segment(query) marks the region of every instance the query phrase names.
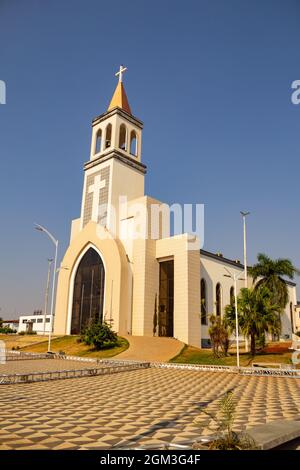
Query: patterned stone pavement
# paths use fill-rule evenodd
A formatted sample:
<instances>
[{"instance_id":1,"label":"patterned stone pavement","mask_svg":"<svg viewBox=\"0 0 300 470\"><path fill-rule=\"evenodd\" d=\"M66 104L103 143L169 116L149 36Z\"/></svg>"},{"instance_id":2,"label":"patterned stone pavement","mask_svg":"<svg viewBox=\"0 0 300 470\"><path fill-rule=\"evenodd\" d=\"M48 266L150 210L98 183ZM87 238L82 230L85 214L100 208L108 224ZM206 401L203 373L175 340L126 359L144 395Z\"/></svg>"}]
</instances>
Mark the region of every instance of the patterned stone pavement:
<instances>
[{"instance_id":1,"label":"patterned stone pavement","mask_svg":"<svg viewBox=\"0 0 300 470\"><path fill-rule=\"evenodd\" d=\"M13 374L39 372L43 371L43 372L64 370L67 369L77 369L101 367L95 363L91 362L84 362L60 359L43 359L39 360L35 359L31 360L26 360L20 360L8 361L4 364L0 364L0 374Z\"/></svg>"},{"instance_id":2,"label":"patterned stone pavement","mask_svg":"<svg viewBox=\"0 0 300 470\"><path fill-rule=\"evenodd\" d=\"M218 372L204 372L189 370L161 369L143 369L102 376L54 381L0 386L0 449L108 449L127 445L128 441L139 445L152 443L157 444L187 440L193 441L202 433L208 433L208 419L205 414L200 414L199 425L194 423L195 417L199 416L199 406L208 404L207 410L213 412L218 409L218 399L227 389L234 389L237 400L237 411L236 428L241 429L279 419L300 420L300 383L299 379L266 377L250 377ZM37 368L39 360L22 362L34 362Z\"/></svg>"}]
</instances>

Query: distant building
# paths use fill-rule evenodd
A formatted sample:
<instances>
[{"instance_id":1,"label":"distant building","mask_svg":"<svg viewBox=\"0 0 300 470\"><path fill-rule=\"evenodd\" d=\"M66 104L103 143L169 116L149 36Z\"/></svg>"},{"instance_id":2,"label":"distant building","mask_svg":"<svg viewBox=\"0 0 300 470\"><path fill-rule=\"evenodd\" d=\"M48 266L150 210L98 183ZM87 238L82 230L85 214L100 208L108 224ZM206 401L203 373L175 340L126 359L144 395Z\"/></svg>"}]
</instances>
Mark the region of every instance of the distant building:
<instances>
[{"instance_id":1,"label":"distant building","mask_svg":"<svg viewBox=\"0 0 300 470\"><path fill-rule=\"evenodd\" d=\"M3 320L2 327L7 327L13 329L11 330L16 330L18 333L19 324L19 320Z\"/></svg>"},{"instance_id":2,"label":"distant building","mask_svg":"<svg viewBox=\"0 0 300 470\"><path fill-rule=\"evenodd\" d=\"M51 315L48 315L38 314L35 313L31 315L21 315L19 318L19 324L18 333L23 332L30 333L35 332L38 334L48 334L50 327L50 321Z\"/></svg>"}]
</instances>

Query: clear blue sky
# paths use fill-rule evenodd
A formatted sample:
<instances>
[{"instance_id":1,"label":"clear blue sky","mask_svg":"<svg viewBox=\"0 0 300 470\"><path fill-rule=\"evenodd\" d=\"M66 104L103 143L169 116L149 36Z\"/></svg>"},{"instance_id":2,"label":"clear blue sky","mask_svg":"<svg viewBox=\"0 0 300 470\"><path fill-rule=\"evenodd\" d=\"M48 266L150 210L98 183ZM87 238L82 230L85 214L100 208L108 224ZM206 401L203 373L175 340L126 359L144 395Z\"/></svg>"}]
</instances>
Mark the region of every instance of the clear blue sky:
<instances>
[{"instance_id":1,"label":"clear blue sky","mask_svg":"<svg viewBox=\"0 0 300 470\"><path fill-rule=\"evenodd\" d=\"M46 0L0 0L0 42L1 56L0 77L7 85L7 105L0 105L0 149L1 161L0 202L1 210L0 253L0 303L2 317L11 317L43 307L48 257L52 255L52 246L43 235L33 230L34 221L45 225L60 239L60 258L68 243L71 219L79 216L83 177L82 165L89 157L92 118L105 111L116 84L114 74L120 63L127 65L125 86L133 114L144 121L143 144L143 162L148 165L146 193L164 201L185 203L196 202L205 203L205 249L223 252L225 256L242 259L242 228L239 210L249 210L249 263L254 262L257 252L265 252L273 257L289 257L300 268L299 166L300 142L300 107L291 103L291 82L300 78L300 4L298 0L148 0Z\"/></svg>"}]
</instances>

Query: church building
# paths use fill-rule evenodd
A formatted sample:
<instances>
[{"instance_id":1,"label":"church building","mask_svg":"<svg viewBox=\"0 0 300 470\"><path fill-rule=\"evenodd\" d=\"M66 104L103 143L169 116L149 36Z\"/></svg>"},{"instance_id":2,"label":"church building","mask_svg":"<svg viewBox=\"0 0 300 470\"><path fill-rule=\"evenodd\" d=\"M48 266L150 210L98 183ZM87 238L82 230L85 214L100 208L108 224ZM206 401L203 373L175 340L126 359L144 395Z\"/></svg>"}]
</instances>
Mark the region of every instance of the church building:
<instances>
[{"instance_id":1,"label":"church building","mask_svg":"<svg viewBox=\"0 0 300 470\"><path fill-rule=\"evenodd\" d=\"M107 111L92 120L91 148L89 161L85 163L82 201L80 217L72 221L70 243L61 264L58 281L54 322L54 334L78 334L93 321L106 321L120 334L173 337L196 347L207 346L209 342L208 319L209 314L223 315L225 306L233 299L233 280L226 275L225 268L232 273L241 273L245 268L239 261L226 259L220 254L214 254L200 249L200 241L193 235L186 233L170 236L170 212L167 205L144 194L144 183L147 169L142 160L142 139L143 123L133 115L125 91L122 78L126 69L121 66L117 85ZM293 327L293 309L297 302L295 284L289 283L290 301L283 318L283 335L291 335ZM238 289L244 286L244 280L239 280Z\"/></svg>"}]
</instances>

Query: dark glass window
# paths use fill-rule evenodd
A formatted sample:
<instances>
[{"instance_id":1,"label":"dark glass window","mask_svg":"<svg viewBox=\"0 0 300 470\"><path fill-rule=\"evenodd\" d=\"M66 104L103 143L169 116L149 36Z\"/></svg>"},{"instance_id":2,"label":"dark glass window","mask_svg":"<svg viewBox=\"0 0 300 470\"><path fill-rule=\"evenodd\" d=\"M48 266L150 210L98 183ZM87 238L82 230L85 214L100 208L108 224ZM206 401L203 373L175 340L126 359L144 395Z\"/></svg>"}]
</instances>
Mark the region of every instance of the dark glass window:
<instances>
[{"instance_id":1,"label":"dark glass window","mask_svg":"<svg viewBox=\"0 0 300 470\"><path fill-rule=\"evenodd\" d=\"M290 312L291 324L291 328L293 334L294 332L293 316L294 311L293 307L293 303L291 301L290 304Z\"/></svg>"},{"instance_id":2,"label":"dark glass window","mask_svg":"<svg viewBox=\"0 0 300 470\"><path fill-rule=\"evenodd\" d=\"M230 289L230 305L233 306L234 306L235 302L235 294L233 285Z\"/></svg>"},{"instance_id":3,"label":"dark glass window","mask_svg":"<svg viewBox=\"0 0 300 470\"><path fill-rule=\"evenodd\" d=\"M160 264L159 304L158 327L159 332L159 336L173 337L173 319L174 297L174 260L162 262Z\"/></svg>"},{"instance_id":4,"label":"dark glass window","mask_svg":"<svg viewBox=\"0 0 300 470\"><path fill-rule=\"evenodd\" d=\"M216 314L217 316L221 316L222 302L222 298L221 285L219 282L216 286Z\"/></svg>"},{"instance_id":5,"label":"dark glass window","mask_svg":"<svg viewBox=\"0 0 300 470\"><path fill-rule=\"evenodd\" d=\"M86 327L94 322L103 322L103 310L104 288L105 272L103 263L101 258L97 252L94 249L90 248L85 254L81 260L76 273L74 284L73 304L72 315L71 334L79 334Z\"/></svg>"},{"instance_id":6,"label":"dark glass window","mask_svg":"<svg viewBox=\"0 0 300 470\"><path fill-rule=\"evenodd\" d=\"M201 324L206 325L207 325L207 294L206 283L205 279L202 278L201 281L201 287L200 285L201 293Z\"/></svg>"}]
</instances>

